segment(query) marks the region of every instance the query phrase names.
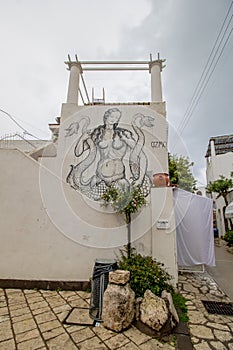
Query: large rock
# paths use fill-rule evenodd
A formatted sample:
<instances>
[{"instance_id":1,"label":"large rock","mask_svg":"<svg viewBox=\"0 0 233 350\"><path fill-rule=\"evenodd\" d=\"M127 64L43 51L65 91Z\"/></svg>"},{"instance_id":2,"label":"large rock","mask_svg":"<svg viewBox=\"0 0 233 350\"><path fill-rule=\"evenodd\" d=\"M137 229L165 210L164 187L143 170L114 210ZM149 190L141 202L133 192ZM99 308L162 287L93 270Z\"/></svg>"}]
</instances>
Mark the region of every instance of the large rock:
<instances>
[{"instance_id":1,"label":"large rock","mask_svg":"<svg viewBox=\"0 0 233 350\"><path fill-rule=\"evenodd\" d=\"M163 290L161 297L166 300L167 300L168 308L171 314L171 327L174 328L179 322L179 318L173 302L172 295L168 292L165 290Z\"/></svg>"},{"instance_id":2,"label":"large rock","mask_svg":"<svg viewBox=\"0 0 233 350\"><path fill-rule=\"evenodd\" d=\"M136 308L136 317L135 326L142 332L152 337L160 339L164 339L171 334L174 328L178 324L179 320L176 310L174 306L171 294L163 290L162 298L155 295L149 290L147 290L144 295L144 299L139 298L137 299Z\"/></svg>"},{"instance_id":3,"label":"large rock","mask_svg":"<svg viewBox=\"0 0 233 350\"><path fill-rule=\"evenodd\" d=\"M129 282L130 278L130 271L122 270L117 269L119 270L109 272L109 283L113 284L117 284L124 285Z\"/></svg>"},{"instance_id":4,"label":"large rock","mask_svg":"<svg viewBox=\"0 0 233 350\"><path fill-rule=\"evenodd\" d=\"M159 331L160 331L162 327L166 324L169 318L169 311L166 304L166 301L152 293L150 290L146 290L145 294L144 292L144 297L140 305L140 321L142 322L154 330Z\"/></svg>"},{"instance_id":5,"label":"large rock","mask_svg":"<svg viewBox=\"0 0 233 350\"><path fill-rule=\"evenodd\" d=\"M135 294L130 287L129 284L124 285L108 284L108 286L104 293L102 314L103 326L113 331L119 332L129 327L133 321L135 312L134 308L135 304Z\"/></svg>"}]
</instances>

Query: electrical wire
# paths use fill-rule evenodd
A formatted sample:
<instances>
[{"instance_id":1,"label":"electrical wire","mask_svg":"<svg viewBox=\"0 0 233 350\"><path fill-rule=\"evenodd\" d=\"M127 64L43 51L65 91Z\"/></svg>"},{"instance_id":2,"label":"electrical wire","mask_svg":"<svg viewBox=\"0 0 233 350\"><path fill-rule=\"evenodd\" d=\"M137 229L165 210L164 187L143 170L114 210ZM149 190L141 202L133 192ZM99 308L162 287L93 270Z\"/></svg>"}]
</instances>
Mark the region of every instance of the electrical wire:
<instances>
[{"instance_id":1,"label":"electrical wire","mask_svg":"<svg viewBox=\"0 0 233 350\"><path fill-rule=\"evenodd\" d=\"M212 69L208 78L204 84L199 91L199 95L197 98L190 111L188 118L187 117L185 121L184 119L183 125L180 131L180 136L187 125L195 109L203 94L208 84L210 79L213 74L218 63L222 55L228 41L232 33L233 29L233 27L227 37L227 38L215 63Z\"/></svg>"},{"instance_id":2,"label":"electrical wire","mask_svg":"<svg viewBox=\"0 0 233 350\"><path fill-rule=\"evenodd\" d=\"M24 131L24 133L37 139L43 141L41 138L39 138L31 133L18 123L16 119L9 114L9 113L4 110L0 108L0 112L1 112L7 115L20 129Z\"/></svg>"},{"instance_id":3,"label":"electrical wire","mask_svg":"<svg viewBox=\"0 0 233 350\"><path fill-rule=\"evenodd\" d=\"M227 20L229 14L233 5L233 1L232 1L226 15L218 35L215 41L214 45L208 58L199 80L193 94L187 109L184 114L183 118L178 127L178 132L180 136L187 125L206 87L216 67L229 39L232 32L232 28L227 38L215 63L215 65L214 61L219 51L221 45L224 39L230 24L233 16L231 16L226 27L221 39L218 45L217 50L216 48L217 44ZM211 58L213 54L215 49L216 49L215 53L212 59ZM214 63L214 68L210 71L210 70ZM209 71L210 72L209 77L207 78ZM210 67L207 69L208 65ZM211 64L210 62L211 59Z\"/></svg>"}]
</instances>

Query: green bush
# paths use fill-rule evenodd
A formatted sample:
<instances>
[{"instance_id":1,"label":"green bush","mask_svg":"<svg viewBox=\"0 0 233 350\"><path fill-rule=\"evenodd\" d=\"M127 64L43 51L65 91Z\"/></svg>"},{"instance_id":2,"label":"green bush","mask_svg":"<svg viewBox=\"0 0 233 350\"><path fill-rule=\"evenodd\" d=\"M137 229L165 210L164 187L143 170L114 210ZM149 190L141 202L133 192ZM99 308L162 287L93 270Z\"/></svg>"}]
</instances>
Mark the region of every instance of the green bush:
<instances>
[{"instance_id":1,"label":"green bush","mask_svg":"<svg viewBox=\"0 0 233 350\"><path fill-rule=\"evenodd\" d=\"M172 293L174 292L173 287L168 283L172 278L165 270L162 264L153 259L149 256L143 256L136 252L135 248L132 247L130 257L127 256L127 251L123 250L120 250L120 256L119 260L118 265L120 269L130 271L130 285L135 294L136 297L142 297L147 289L151 290L155 295L160 296L163 290L166 290Z\"/></svg>"},{"instance_id":2,"label":"green bush","mask_svg":"<svg viewBox=\"0 0 233 350\"><path fill-rule=\"evenodd\" d=\"M233 245L233 232L232 230L228 230L224 236L223 239L227 242L229 243L227 245L229 246Z\"/></svg>"}]
</instances>

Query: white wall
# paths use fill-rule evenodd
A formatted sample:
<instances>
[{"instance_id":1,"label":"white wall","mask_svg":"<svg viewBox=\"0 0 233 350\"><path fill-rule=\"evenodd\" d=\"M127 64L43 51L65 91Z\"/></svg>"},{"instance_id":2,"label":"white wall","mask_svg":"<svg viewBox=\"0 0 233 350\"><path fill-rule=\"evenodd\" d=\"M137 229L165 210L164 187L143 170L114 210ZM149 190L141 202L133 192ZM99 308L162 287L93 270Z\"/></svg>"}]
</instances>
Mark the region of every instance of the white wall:
<instances>
[{"instance_id":1,"label":"white wall","mask_svg":"<svg viewBox=\"0 0 233 350\"><path fill-rule=\"evenodd\" d=\"M66 129L72 122L76 122L84 115L88 115L91 121L91 129L102 123L103 113L110 106L84 107L77 111L74 106L70 108L66 107L72 115L71 111L76 110L72 116L64 119L60 126L57 157L41 157L39 163L19 150L0 149L1 174L0 172L1 192L0 212L3 219L0 222L0 279L88 281L91 276L96 257L114 259L119 252L119 248L127 243L127 231L123 216L114 214L109 208L103 208L98 201L93 201L66 183L66 178L70 165L77 161L74 150L78 135L66 137ZM132 240L135 244L139 252L145 255L151 255L164 264L174 278L173 283L177 282L176 246L172 191L168 188L152 188L152 192L147 198L148 205L138 214L132 217ZM154 117L155 123L153 128L142 127L146 135L145 150L148 157L148 169L151 175L156 172L167 172L167 147L154 147L156 141L167 142L167 123L165 117L156 112L155 107L151 108L142 106L120 106L122 113L121 127L129 128L133 132L131 124L132 118L137 112ZM166 231L157 229L156 223L160 219L168 219L170 228Z\"/></svg>"},{"instance_id":2,"label":"white wall","mask_svg":"<svg viewBox=\"0 0 233 350\"><path fill-rule=\"evenodd\" d=\"M229 178L231 173L233 170L233 152L228 152L228 153L216 155L210 155L212 156L207 159L207 168L206 172L207 176L207 184L214 181L219 179L221 174L222 175L228 178ZM217 226L219 231L219 235L220 237L224 235L226 231L224 220L223 207L225 206L225 202L221 196L217 200L216 198L217 194L213 194L212 196L215 202L216 210L216 214Z\"/></svg>"}]
</instances>

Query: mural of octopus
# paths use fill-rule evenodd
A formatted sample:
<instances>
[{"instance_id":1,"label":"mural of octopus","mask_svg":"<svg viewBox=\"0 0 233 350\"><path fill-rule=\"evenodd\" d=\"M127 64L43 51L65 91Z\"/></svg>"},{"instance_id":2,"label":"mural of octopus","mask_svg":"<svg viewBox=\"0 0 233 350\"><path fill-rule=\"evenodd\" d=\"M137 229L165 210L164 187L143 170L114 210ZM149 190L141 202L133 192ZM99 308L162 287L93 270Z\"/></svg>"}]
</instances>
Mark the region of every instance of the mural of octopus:
<instances>
[{"instance_id":1,"label":"mural of octopus","mask_svg":"<svg viewBox=\"0 0 233 350\"><path fill-rule=\"evenodd\" d=\"M154 118L138 113L133 116L131 124L134 132L127 129L119 127L119 123L122 112L117 108L111 108L104 113L103 120L103 124L92 130L87 130L90 120L87 116L81 118L79 122L72 123L66 130L66 138L78 133L82 125L81 135L78 139L74 149L74 153L77 158L77 164L72 165L66 180L72 187L94 200L99 200L109 186L119 187L129 189L132 184L140 186L146 197L150 192L151 184L151 180L147 173L148 159L143 149L145 142L145 136L142 130L143 126L150 127L154 126Z\"/></svg>"}]
</instances>

